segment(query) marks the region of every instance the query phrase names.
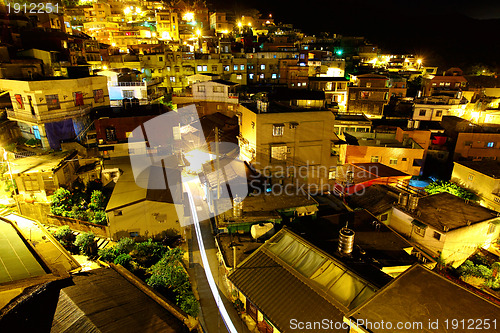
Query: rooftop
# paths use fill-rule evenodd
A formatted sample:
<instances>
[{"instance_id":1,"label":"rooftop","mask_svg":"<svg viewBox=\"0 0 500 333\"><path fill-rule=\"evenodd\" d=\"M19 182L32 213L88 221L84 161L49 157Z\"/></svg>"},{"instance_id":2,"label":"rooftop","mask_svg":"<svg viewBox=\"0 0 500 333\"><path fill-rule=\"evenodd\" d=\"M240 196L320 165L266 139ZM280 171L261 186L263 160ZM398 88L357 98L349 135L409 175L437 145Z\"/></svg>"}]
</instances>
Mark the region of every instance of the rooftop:
<instances>
[{"instance_id":1,"label":"rooftop","mask_svg":"<svg viewBox=\"0 0 500 333\"><path fill-rule=\"evenodd\" d=\"M283 229L241 263L236 269L229 273L228 278L276 327L281 332L292 332L290 325L290 319L306 322L320 321L326 318L334 321L342 321L343 314L361 304L376 292L377 288L351 271L342 264L289 230Z\"/></svg>"},{"instance_id":2,"label":"rooftop","mask_svg":"<svg viewBox=\"0 0 500 333\"><path fill-rule=\"evenodd\" d=\"M178 185L180 184L180 171L155 165L147 168L139 175L135 178L131 168L127 168L119 178L115 186L106 208L106 212L116 209L134 204L145 200L169 203L181 202L179 190L181 190ZM179 180L179 184L171 184L166 181L165 176L170 180L175 178ZM169 184L163 189L157 189L159 180L165 184ZM147 188L140 186L136 183L147 184ZM155 185L149 186L152 182ZM166 175L164 173L165 169Z\"/></svg>"},{"instance_id":3,"label":"rooftop","mask_svg":"<svg viewBox=\"0 0 500 333\"><path fill-rule=\"evenodd\" d=\"M460 161L455 163L459 164L476 171L492 178L496 179L500 179L500 161L490 160L484 160L480 161Z\"/></svg>"},{"instance_id":4,"label":"rooftop","mask_svg":"<svg viewBox=\"0 0 500 333\"><path fill-rule=\"evenodd\" d=\"M331 111L321 108L305 108L301 107L293 106L287 104L275 102L269 102L267 111L260 111L257 106L256 102L251 103L245 103L244 106L255 113L259 114L274 113L281 113L302 112L300 113L307 112L329 112L333 114Z\"/></svg>"},{"instance_id":5,"label":"rooftop","mask_svg":"<svg viewBox=\"0 0 500 333\"><path fill-rule=\"evenodd\" d=\"M336 122L347 121L351 121L366 122L371 123L371 120L367 118L364 114L341 113L340 113L336 113L338 114L335 114L335 120Z\"/></svg>"},{"instance_id":6,"label":"rooftop","mask_svg":"<svg viewBox=\"0 0 500 333\"><path fill-rule=\"evenodd\" d=\"M0 219L0 242L1 246L0 251L0 284L13 281L47 274L44 269L32 253L29 247L25 242L23 238L17 231L15 227L8 220Z\"/></svg>"},{"instance_id":7,"label":"rooftop","mask_svg":"<svg viewBox=\"0 0 500 333\"><path fill-rule=\"evenodd\" d=\"M51 332L72 332L76 331L97 332L173 332L188 332L187 327L171 313L157 303L137 287L112 268L101 268L73 277L74 285L66 287L61 290L53 320Z\"/></svg>"},{"instance_id":8,"label":"rooftop","mask_svg":"<svg viewBox=\"0 0 500 333\"><path fill-rule=\"evenodd\" d=\"M355 321L362 319L366 322L378 323L382 320L394 323L400 322L405 323L423 323L423 328L410 330L416 332L430 332L428 324L439 319L439 325L433 328L431 332L451 332L446 327L445 320L451 321L452 319L463 320L484 320L484 318L498 318L499 308L495 305L481 298L441 276L419 265L415 265L402 274L391 283L381 290L372 298L357 308L348 313L346 317ZM378 329L374 325L369 332L387 332L387 330ZM454 332L464 331L459 328Z\"/></svg>"},{"instance_id":9,"label":"rooftop","mask_svg":"<svg viewBox=\"0 0 500 333\"><path fill-rule=\"evenodd\" d=\"M71 159L76 157L77 153L73 151L56 151L58 152L53 152L21 158L10 161L11 169L12 174L22 174L41 172L55 171L62 165L63 161Z\"/></svg>"},{"instance_id":10,"label":"rooftop","mask_svg":"<svg viewBox=\"0 0 500 333\"><path fill-rule=\"evenodd\" d=\"M344 133L345 138L349 145L367 146L386 147L398 148L415 149L424 149L410 137L407 142L408 143L401 142L395 139L395 136L392 134L378 133L371 133L351 132L349 133Z\"/></svg>"},{"instance_id":11,"label":"rooftop","mask_svg":"<svg viewBox=\"0 0 500 333\"><path fill-rule=\"evenodd\" d=\"M492 210L486 208L471 202L466 202L462 199L446 192L436 194L427 196L419 199L416 211L412 213L407 212L418 221L423 223L443 232L456 229L480 222L486 221L497 217L497 213Z\"/></svg>"},{"instance_id":12,"label":"rooftop","mask_svg":"<svg viewBox=\"0 0 500 333\"><path fill-rule=\"evenodd\" d=\"M324 81L328 82L335 81L339 81L343 82L350 81L344 77L334 77L316 76L311 76L307 78L310 80L308 81Z\"/></svg>"},{"instance_id":13,"label":"rooftop","mask_svg":"<svg viewBox=\"0 0 500 333\"><path fill-rule=\"evenodd\" d=\"M386 212L392 208L394 203L398 201L398 198L396 194L390 191L388 186L380 185L373 185L365 189L364 193L350 196L347 199L349 205L353 207L357 207L365 209L375 216L377 216Z\"/></svg>"},{"instance_id":14,"label":"rooftop","mask_svg":"<svg viewBox=\"0 0 500 333\"><path fill-rule=\"evenodd\" d=\"M419 260L414 256L410 255L413 246L400 236L385 225L381 223L372 215L365 210L357 210L352 212L319 217L314 223L294 222L291 228L312 244L337 259L375 285L381 287L393 279L382 270L393 267L410 266ZM351 256L343 256L338 252L339 230L347 225L355 232L354 239L355 246Z\"/></svg>"},{"instance_id":15,"label":"rooftop","mask_svg":"<svg viewBox=\"0 0 500 333\"><path fill-rule=\"evenodd\" d=\"M169 108L162 104L152 104L150 105L140 105L128 107L127 108L121 107L114 107L106 106L94 108L92 112L94 119L105 118L119 118L132 117L155 116L160 115L165 113L171 111Z\"/></svg>"}]
</instances>

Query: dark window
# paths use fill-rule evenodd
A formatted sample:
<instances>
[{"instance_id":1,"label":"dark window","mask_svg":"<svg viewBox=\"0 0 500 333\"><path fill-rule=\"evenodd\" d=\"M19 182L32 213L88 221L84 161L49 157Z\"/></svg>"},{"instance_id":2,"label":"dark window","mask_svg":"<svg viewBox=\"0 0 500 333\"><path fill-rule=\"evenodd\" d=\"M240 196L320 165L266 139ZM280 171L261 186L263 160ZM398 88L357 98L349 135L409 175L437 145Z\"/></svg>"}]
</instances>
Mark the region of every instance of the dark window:
<instances>
[{"instance_id":1,"label":"dark window","mask_svg":"<svg viewBox=\"0 0 500 333\"><path fill-rule=\"evenodd\" d=\"M60 109L60 105L57 93L53 95L46 95L45 97L47 102L47 106L48 110L51 110Z\"/></svg>"},{"instance_id":2,"label":"dark window","mask_svg":"<svg viewBox=\"0 0 500 333\"><path fill-rule=\"evenodd\" d=\"M441 234L437 232L434 232L433 237L438 240L442 239L441 238Z\"/></svg>"},{"instance_id":3,"label":"dark window","mask_svg":"<svg viewBox=\"0 0 500 333\"><path fill-rule=\"evenodd\" d=\"M388 213L381 215L380 220L381 221L387 221L388 219Z\"/></svg>"},{"instance_id":4,"label":"dark window","mask_svg":"<svg viewBox=\"0 0 500 333\"><path fill-rule=\"evenodd\" d=\"M114 127L109 127L105 129L106 139L108 141L116 141L116 131Z\"/></svg>"},{"instance_id":5,"label":"dark window","mask_svg":"<svg viewBox=\"0 0 500 333\"><path fill-rule=\"evenodd\" d=\"M420 110L419 115L420 116L425 116L426 114L426 110Z\"/></svg>"},{"instance_id":6,"label":"dark window","mask_svg":"<svg viewBox=\"0 0 500 333\"><path fill-rule=\"evenodd\" d=\"M81 92L75 92L74 94L75 106L83 106L84 104L83 93Z\"/></svg>"}]
</instances>

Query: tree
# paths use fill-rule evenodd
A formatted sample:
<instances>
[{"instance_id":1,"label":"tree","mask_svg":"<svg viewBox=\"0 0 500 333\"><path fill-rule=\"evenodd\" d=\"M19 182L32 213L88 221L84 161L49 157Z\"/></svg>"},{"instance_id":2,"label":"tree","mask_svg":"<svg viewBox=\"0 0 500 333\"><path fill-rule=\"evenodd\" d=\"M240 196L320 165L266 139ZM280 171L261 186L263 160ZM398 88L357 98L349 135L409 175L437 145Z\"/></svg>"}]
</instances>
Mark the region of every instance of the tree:
<instances>
[{"instance_id":1,"label":"tree","mask_svg":"<svg viewBox=\"0 0 500 333\"><path fill-rule=\"evenodd\" d=\"M102 192L98 190L94 190L91 195L90 203L88 208L94 211L103 210L105 209L105 198Z\"/></svg>"},{"instance_id":2,"label":"tree","mask_svg":"<svg viewBox=\"0 0 500 333\"><path fill-rule=\"evenodd\" d=\"M443 192L447 192L463 199L476 200L476 195L472 192L454 183L447 181L446 182L438 180L429 184L424 190L429 194L435 194Z\"/></svg>"},{"instance_id":3,"label":"tree","mask_svg":"<svg viewBox=\"0 0 500 333\"><path fill-rule=\"evenodd\" d=\"M75 240L74 245L77 246L82 254L89 256L95 255L97 252L97 248L95 240L95 235L90 232L86 232L88 233L83 233L78 235Z\"/></svg>"},{"instance_id":4,"label":"tree","mask_svg":"<svg viewBox=\"0 0 500 333\"><path fill-rule=\"evenodd\" d=\"M101 210L99 210L94 212L90 211L88 213L88 218L89 222L96 224L103 225L107 225L107 217L105 211Z\"/></svg>"},{"instance_id":5,"label":"tree","mask_svg":"<svg viewBox=\"0 0 500 333\"><path fill-rule=\"evenodd\" d=\"M65 212L68 212L72 210L73 202L71 194L67 189L63 188L58 188L51 197L50 210L52 214L60 216L65 216Z\"/></svg>"},{"instance_id":6,"label":"tree","mask_svg":"<svg viewBox=\"0 0 500 333\"><path fill-rule=\"evenodd\" d=\"M409 97L417 97L418 91L421 91L422 89L422 76L418 76L413 79L414 80L409 80L407 83L407 92L406 96Z\"/></svg>"}]
</instances>

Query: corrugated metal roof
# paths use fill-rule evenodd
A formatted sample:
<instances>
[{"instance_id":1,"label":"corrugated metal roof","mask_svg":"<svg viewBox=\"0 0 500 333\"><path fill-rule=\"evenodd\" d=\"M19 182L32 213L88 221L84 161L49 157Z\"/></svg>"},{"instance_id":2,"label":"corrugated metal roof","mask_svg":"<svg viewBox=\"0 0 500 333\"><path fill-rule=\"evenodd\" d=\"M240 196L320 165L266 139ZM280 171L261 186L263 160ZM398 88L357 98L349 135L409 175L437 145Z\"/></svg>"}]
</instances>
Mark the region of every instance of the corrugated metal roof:
<instances>
[{"instance_id":1,"label":"corrugated metal roof","mask_svg":"<svg viewBox=\"0 0 500 333\"><path fill-rule=\"evenodd\" d=\"M374 293L376 288L354 274L337 261L313 246L298 236L286 229L282 230L241 263L228 277L231 282L282 332L291 332L290 319L306 322L320 322L324 319L341 322L344 314L351 309L360 304Z\"/></svg>"},{"instance_id":2,"label":"corrugated metal roof","mask_svg":"<svg viewBox=\"0 0 500 333\"><path fill-rule=\"evenodd\" d=\"M60 295L52 325L51 333L68 332L114 332L118 333L131 332L173 332L189 332L183 323L141 291L134 286L114 270L104 268L91 271L86 274L73 277L74 285L62 289Z\"/></svg>"}]
</instances>

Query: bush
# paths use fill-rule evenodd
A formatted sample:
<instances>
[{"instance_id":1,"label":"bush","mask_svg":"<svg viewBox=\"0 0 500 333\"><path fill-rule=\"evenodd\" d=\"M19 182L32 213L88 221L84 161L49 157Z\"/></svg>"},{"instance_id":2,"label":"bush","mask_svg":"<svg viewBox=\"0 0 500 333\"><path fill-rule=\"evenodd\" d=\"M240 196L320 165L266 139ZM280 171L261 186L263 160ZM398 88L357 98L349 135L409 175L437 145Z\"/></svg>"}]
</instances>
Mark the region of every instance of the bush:
<instances>
[{"instance_id":1,"label":"bush","mask_svg":"<svg viewBox=\"0 0 500 333\"><path fill-rule=\"evenodd\" d=\"M63 188L58 188L51 197L50 210L52 214L60 216L65 216L65 212L71 212L73 204L71 193L67 190Z\"/></svg>"},{"instance_id":2,"label":"bush","mask_svg":"<svg viewBox=\"0 0 500 333\"><path fill-rule=\"evenodd\" d=\"M70 226L61 226L54 232L54 236L64 247L68 249L72 249L73 243L75 240L75 236L69 227Z\"/></svg>"},{"instance_id":3,"label":"bush","mask_svg":"<svg viewBox=\"0 0 500 333\"><path fill-rule=\"evenodd\" d=\"M105 208L105 198L102 192L98 190L94 190L91 195L90 203L88 208L94 211L104 210Z\"/></svg>"},{"instance_id":4,"label":"bush","mask_svg":"<svg viewBox=\"0 0 500 333\"><path fill-rule=\"evenodd\" d=\"M170 249L165 253L164 257L160 260L147 271L152 274L146 281L148 285L163 293L174 293L175 295L176 304L185 312L194 317L198 316L199 305L192 291L188 276L182 264L182 258L183 252L178 248Z\"/></svg>"},{"instance_id":5,"label":"bush","mask_svg":"<svg viewBox=\"0 0 500 333\"><path fill-rule=\"evenodd\" d=\"M463 199L476 200L476 195L467 189L463 188L456 184L448 181L444 182L445 181L436 181L432 183L425 187L425 191L429 194L435 194L443 192L447 192Z\"/></svg>"},{"instance_id":6,"label":"bush","mask_svg":"<svg viewBox=\"0 0 500 333\"><path fill-rule=\"evenodd\" d=\"M167 247L163 246L161 243L153 242L151 238L146 242L135 243L134 254L136 259L141 265L145 267L149 267L154 264L158 262L164 255L167 251Z\"/></svg>"},{"instance_id":7,"label":"bush","mask_svg":"<svg viewBox=\"0 0 500 333\"><path fill-rule=\"evenodd\" d=\"M114 264L119 265L121 265L126 268L130 268L131 266L132 256L128 254L123 253L119 255L118 255L114 261Z\"/></svg>"},{"instance_id":8,"label":"bush","mask_svg":"<svg viewBox=\"0 0 500 333\"><path fill-rule=\"evenodd\" d=\"M92 256L96 254L97 252L97 248L95 240L95 235L90 232L86 232L88 233L83 233L78 235L75 240L74 245L78 247L79 248L81 253L88 256Z\"/></svg>"},{"instance_id":9,"label":"bush","mask_svg":"<svg viewBox=\"0 0 500 333\"><path fill-rule=\"evenodd\" d=\"M133 250L135 245L135 241L133 239L125 237L120 239L115 246L116 249L119 254L123 254L124 253L128 254L129 253Z\"/></svg>"},{"instance_id":10,"label":"bush","mask_svg":"<svg viewBox=\"0 0 500 333\"><path fill-rule=\"evenodd\" d=\"M114 262L115 260L119 254L115 247L106 247L108 248L100 249L98 250L98 254L101 260L108 262Z\"/></svg>"},{"instance_id":11,"label":"bush","mask_svg":"<svg viewBox=\"0 0 500 333\"><path fill-rule=\"evenodd\" d=\"M107 217L105 211L101 210L93 212L89 212L89 222L96 224L103 225L107 225Z\"/></svg>"}]
</instances>

